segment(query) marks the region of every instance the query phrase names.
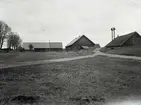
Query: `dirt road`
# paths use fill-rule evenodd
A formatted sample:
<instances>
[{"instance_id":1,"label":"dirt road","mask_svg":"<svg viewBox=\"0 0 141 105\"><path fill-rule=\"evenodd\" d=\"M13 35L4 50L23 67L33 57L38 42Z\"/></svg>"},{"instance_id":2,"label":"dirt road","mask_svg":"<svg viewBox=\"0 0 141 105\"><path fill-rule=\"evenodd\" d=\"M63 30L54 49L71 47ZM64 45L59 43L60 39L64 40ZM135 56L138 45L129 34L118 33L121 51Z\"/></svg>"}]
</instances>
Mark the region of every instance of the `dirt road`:
<instances>
[{"instance_id":1,"label":"dirt road","mask_svg":"<svg viewBox=\"0 0 141 105\"><path fill-rule=\"evenodd\" d=\"M43 60L28 62L18 62L15 64L9 64L11 65L7 64L0 64L0 69L8 68L15 67L25 66L32 65L44 64L49 63L60 62L64 62L68 61L77 60L89 58L92 58L96 56L104 56L117 58L132 59L137 60L141 60L141 57L129 56L122 55L108 54L100 52L98 49L94 51L94 54L85 56L74 57L70 58L65 58L57 59L47 60Z\"/></svg>"},{"instance_id":2,"label":"dirt road","mask_svg":"<svg viewBox=\"0 0 141 105\"><path fill-rule=\"evenodd\" d=\"M69 61L83 59L90 58L92 58L98 55L96 54L91 54L93 55L81 56L69 58L62 58L58 59L46 60L33 61L27 62L18 62L14 64L9 64L11 65L7 64L0 64L0 68L2 69L6 68L15 67L26 66L31 65L44 64L48 63L61 62Z\"/></svg>"},{"instance_id":3,"label":"dirt road","mask_svg":"<svg viewBox=\"0 0 141 105\"><path fill-rule=\"evenodd\" d=\"M101 55L104 56L117 58L130 59L137 60L141 60L141 57L131 56L121 55L111 54L103 53L99 51L98 50L97 55Z\"/></svg>"}]
</instances>

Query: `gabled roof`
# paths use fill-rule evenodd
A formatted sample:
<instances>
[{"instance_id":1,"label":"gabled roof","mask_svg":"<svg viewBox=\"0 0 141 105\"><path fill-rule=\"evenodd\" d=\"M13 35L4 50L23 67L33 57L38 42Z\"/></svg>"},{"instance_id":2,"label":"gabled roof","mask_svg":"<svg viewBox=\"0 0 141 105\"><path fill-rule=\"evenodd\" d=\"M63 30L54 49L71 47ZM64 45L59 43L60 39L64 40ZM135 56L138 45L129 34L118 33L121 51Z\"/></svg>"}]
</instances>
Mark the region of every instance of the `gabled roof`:
<instances>
[{"instance_id":1,"label":"gabled roof","mask_svg":"<svg viewBox=\"0 0 141 105\"><path fill-rule=\"evenodd\" d=\"M68 44L67 43L66 48L67 46L71 46L72 45L80 39L80 38L84 35L80 36L74 39Z\"/></svg>"},{"instance_id":2,"label":"gabled roof","mask_svg":"<svg viewBox=\"0 0 141 105\"><path fill-rule=\"evenodd\" d=\"M137 34L139 35L136 31L125 35L120 36L111 41L110 43L105 46L107 47L114 47L123 45L126 41L134 35Z\"/></svg>"},{"instance_id":3,"label":"gabled roof","mask_svg":"<svg viewBox=\"0 0 141 105\"><path fill-rule=\"evenodd\" d=\"M85 37L86 38L94 44L96 43L94 43L84 35L83 35L81 36L80 36L74 39L68 44L65 46L67 47L72 45L76 42L83 37Z\"/></svg>"}]
</instances>

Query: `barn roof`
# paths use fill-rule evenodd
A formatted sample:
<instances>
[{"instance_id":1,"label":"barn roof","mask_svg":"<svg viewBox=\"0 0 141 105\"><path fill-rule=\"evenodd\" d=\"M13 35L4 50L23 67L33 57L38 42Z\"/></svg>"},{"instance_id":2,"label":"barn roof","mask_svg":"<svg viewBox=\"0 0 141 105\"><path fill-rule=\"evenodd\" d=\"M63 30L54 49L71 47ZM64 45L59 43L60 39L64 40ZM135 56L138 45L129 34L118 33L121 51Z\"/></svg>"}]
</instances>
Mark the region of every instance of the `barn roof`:
<instances>
[{"instance_id":1,"label":"barn roof","mask_svg":"<svg viewBox=\"0 0 141 105\"><path fill-rule=\"evenodd\" d=\"M80 38L84 35L80 36L74 39L68 44L65 46L69 46L72 45L80 39Z\"/></svg>"},{"instance_id":2,"label":"barn roof","mask_svg":"<svg viewBox=\"0 0 141 105\"><path fill-rule=\"evenodd\" d=\"M68 44L65 46L67 47L72 45L76 42L83 37L85 37L86 38L94 44L93 42L84 35L77 37L74 39Z\"/></svg>"},{"instance_id":3,"label":"barn roof","mask_svg":"<svg viewBox=\"0 0 141 105\"><path fill-rule=\"evenodd\" d=\"M129 38L136 34L140 35L136 32L137 31L130 33L129 33L125 35L120 36L111 41L110 43L105 46L107 47L111 47L120 46L124 44Z\"/></svg>"}]
</instances>

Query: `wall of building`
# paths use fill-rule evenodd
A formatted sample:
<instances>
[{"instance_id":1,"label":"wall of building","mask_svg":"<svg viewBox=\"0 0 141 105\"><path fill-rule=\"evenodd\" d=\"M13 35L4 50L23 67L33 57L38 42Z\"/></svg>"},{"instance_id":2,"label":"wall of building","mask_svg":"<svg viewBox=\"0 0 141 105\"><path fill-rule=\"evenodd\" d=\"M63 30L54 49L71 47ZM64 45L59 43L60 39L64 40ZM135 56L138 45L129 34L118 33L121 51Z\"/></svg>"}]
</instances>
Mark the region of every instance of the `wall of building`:
<instances>
[{"instance_id":1,"label":"wall of building","mask_svg":"<svg viewBox=\"0 0 141 105\"><path fill-rule=\"evenodd\" d=\"M141 36L137 35L136 34L133 38L133 45L136 45L141 44Z\"/></svg>"},{"instance_id":2,"label":"wall of building","mask_svg":"<svg viewBox=\"0 0 141 105\"><path fill-rule=\"evenodd\" d=\"M79 50L83 49L82 46L93 47L95 46L95 44L89 40L89 39L84 36L81 37L81 38L71 45L66 47L66 50Z\"/></svg>"},{"instance_id":3,"label":"wall of building","mask_svg":"<svg viewBox=\"0 0 141 105\"><path fill-rule=\"evenodd\" d=\"M127 41L122 45L124 46L128 46L141 44L141 36L140 36L137 34L134 35Z\"/></svg>"},{"instance_id":4,"label":"wall of building","mask_svg":"<svg viewBox=\"0 0 141 105\"><path fill-rule=\"evenodd\" d=\"M66 50L79 50L83 48L81 46L77 44L78 45L73 45L66 47Z\"/></svg>"},{"instance_id":5,"label":"wall of building","mask_svg":"<svg viewBox=\"0 0 141 105\"><path fill-rule=\"evenodd\" d=\"M63 51L63 49L61 48L34 48L34 51L37 52L52 51Z\"/></svg>"}]
</instances>

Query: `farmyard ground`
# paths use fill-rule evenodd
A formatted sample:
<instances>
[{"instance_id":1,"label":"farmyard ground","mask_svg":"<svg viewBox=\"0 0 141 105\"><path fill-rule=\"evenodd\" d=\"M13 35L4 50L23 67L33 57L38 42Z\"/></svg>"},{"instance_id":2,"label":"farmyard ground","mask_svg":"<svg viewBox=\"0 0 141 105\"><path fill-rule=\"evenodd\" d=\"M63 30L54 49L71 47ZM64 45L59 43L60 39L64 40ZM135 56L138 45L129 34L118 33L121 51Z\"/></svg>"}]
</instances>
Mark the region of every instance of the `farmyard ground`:
<instances>
[{"instance_id":1,"label":"farmyard ground","mask_svg":"<svg viewBox=\"0 0 141 105\"><path fill-rule=\"evenodd\" d=\"M32 61L47 60L54 59L65 58L69 58L78 56L82 56L86 55L93 54L93 49L91 49L87 50L73 51L68 51L52 52L16 52L4 53L0 53L0 63L3 64L9 64L19 62L25 62Z\"/></svg>"},{"instance_id":2,"label":"farmyard ground","mask_svg":"<svg viewBox=\"0 0 141 105\"><path fill-rule=\"evenodd\" d=\"M86 59L73 61L64 62L41 65L21 67L17 68L5 69L0 71L0 92L1 96L0 100L2 105L31 105L103 105L109 101L127 98L128 97L138 97L141 93L141 70L140 72L141 65L141 61L130 60L117 58L112 58L100 56L96 56L98 57Z\"/></svg>"}]
</instances>

